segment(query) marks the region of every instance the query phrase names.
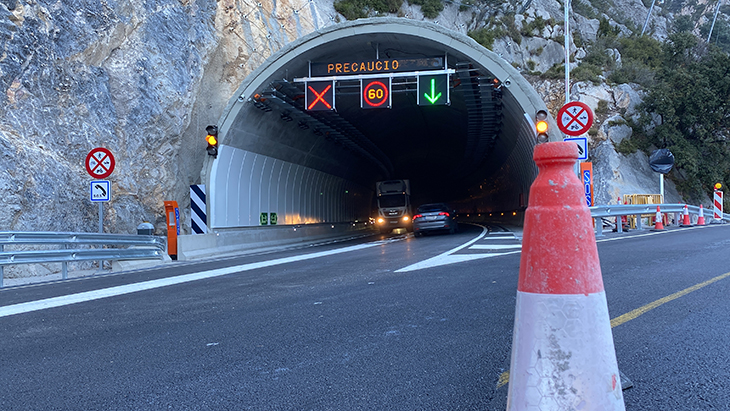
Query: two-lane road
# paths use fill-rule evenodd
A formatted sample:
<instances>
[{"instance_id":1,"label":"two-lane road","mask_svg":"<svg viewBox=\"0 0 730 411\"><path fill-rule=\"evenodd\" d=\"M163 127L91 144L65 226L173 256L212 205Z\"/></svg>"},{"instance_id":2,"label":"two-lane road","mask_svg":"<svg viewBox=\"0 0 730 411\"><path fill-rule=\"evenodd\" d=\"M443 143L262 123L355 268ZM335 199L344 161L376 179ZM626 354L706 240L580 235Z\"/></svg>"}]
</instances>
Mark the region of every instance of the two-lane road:
<instances>
[{"instance_id":1,"label":"two-lane road","mask_svg":"<svg viewBox=\"0 0 730 411\"><path fill-rule=\"evenodd\" d=\"M463 225L459 234L414 238L410 235L377 237L345 243L199 263L175 264L164 269L0 290L0 409L197 409L312 410L389 409L398 410L505 409L519 257L519 240L503 233L485 233L480 227ZM636 385L624 393L628 410L687 410L722 409L730 402L728 298L730 278L718 278L730 270L729 251L730 227L722 226L630 238L636 232L598 243L611 318L622 318L613 329L620 368ZM669 299L664 298L684 290L684 294ZM689 288L713 279L702 287Z\"/></svg>"}]
</instances>

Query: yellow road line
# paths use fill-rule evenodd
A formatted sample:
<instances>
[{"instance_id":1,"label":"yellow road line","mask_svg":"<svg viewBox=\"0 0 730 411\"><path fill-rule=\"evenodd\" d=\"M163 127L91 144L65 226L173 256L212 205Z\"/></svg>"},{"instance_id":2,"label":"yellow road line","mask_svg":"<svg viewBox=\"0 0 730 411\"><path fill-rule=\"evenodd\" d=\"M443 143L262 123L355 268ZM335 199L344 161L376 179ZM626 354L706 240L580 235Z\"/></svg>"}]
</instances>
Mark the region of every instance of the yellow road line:
<instances>
[{"instance_id":1,"label":"yellow road line","mask_svg":"<svg viewBox=\"0 0 730 411\"><path fill-rule=\"evenodd\" d=\"M666 303L688 294L720 280L730 277L730 272L729 272L695 285L678 292L645 305L628 313L622 315L611 320L611 328L618 326L636 318L645 313ZM505 371L500 375L496 389L500 388L509 382L509 371Z\"/></svg>"},{"instance_id":2,"label":"yellow road line","mask_svg":"<svg viewBox=\"0 0 730 411\"><path fill-rule=\"evenodd\" d=\"M730 272L721 275L683 290L645 305L628 313L622 315L611 320L611 326L612 328L634 319L643 314L668 302L676 299L706 286L730 276Z\"/></svg>"}]
</instances>

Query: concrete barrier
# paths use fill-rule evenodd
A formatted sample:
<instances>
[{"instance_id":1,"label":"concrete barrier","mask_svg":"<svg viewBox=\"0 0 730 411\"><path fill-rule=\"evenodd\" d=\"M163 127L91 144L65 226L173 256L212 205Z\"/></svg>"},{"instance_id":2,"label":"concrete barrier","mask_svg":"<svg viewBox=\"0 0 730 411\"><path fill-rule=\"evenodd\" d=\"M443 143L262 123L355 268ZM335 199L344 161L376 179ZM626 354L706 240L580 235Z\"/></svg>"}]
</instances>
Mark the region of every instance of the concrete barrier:
<instances>
[{"instance_id":1,"label":"concrete barrier","mask_svg":"<svg viewBox=\"0 0 730 411\"><path fill-rule=\"evenodd\" d=\"M248 253L276 247L299 244L305 244L350 237L377 233L373 225L363 222L356 223L336 223L266 226L262 227L246 227L235 229L221 229L206 234L186 235L178 236L178 260L190 260Z\"/></svg>"}]
</instances>

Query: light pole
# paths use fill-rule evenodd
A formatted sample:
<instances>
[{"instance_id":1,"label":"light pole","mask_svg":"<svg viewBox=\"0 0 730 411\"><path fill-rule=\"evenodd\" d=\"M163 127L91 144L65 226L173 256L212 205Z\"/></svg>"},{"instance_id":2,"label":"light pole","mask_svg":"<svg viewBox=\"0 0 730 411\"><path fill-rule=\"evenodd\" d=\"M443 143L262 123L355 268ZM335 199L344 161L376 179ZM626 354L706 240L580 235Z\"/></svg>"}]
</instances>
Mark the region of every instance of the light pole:
<instances>
[{"instance_id":1,"label":"light pole","mask_svg":"<svg viewBox=\"0 0 730 411\"><path fill-rule=\"evenodd\" d=\"M708 44L709 44L712 32L714 28L714 27L721 3L722 0L718 0L716 9L715 11L713 20L710 31L708 35L708 39L707 40Z\"/></svg>"}]
</instances>

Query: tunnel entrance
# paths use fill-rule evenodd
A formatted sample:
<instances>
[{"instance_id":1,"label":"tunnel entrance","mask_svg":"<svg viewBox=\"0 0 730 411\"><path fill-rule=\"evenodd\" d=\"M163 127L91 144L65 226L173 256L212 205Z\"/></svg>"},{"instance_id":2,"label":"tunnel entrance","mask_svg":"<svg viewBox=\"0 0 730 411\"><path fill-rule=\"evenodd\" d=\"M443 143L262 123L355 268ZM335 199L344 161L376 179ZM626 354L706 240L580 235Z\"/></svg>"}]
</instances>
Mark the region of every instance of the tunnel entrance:
<instances>
[{"instance_id":1,"label":"tunnel entrance","mask_svg":"<svg viewBox=\"0 0 730 411\"><path fill-rule=\"evenodd\" d=\"M375 181L390 179L410 179L414 204L446 201L462 212L484 212L525 208L529 187L537 172L531 157L535 142L532 116L545 105L530 84L508 63L469 38L433 24L404 19L382 18L354 21L330 27L297 40L278 52L247 78L228 105L219 123L219 157L207 160L202 178L208 188L208 224L211 229L259 226L261 213L277 214L279 224L325 223L367 219L371 212ZM368 109L361 107L361 78L341 72L331 76L314 76L311 65L341 64L345 62L410 61L440 59L448 76L449 105L418 105L418 72L407 72L391 78L389 108ZM307 108L307 80L331 80L335 110L312 111Z\"/></svg>"}]
</instances>

